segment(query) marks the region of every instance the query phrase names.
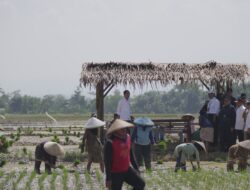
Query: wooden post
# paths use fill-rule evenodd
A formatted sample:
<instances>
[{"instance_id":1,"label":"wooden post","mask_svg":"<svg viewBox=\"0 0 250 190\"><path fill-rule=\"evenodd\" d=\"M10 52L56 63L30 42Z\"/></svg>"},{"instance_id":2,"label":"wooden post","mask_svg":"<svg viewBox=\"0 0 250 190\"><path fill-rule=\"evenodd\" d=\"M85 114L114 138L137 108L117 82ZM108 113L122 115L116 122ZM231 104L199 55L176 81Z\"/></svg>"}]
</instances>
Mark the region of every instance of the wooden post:
<instances>
[{"instance_id":1,"label":"wooden post","mask_svg":"<svg viewBox=\"0 0 250 190\"><path fill-rule=\"evenodd\" d=\"M96 87L96 106L97 118L103 121L104 121L104 95L103 82L99 82ZM99 132L99 136L102 143L104 143L104 131L103 127L101 128L100 128Z\"/></svg>"}]
</instances>

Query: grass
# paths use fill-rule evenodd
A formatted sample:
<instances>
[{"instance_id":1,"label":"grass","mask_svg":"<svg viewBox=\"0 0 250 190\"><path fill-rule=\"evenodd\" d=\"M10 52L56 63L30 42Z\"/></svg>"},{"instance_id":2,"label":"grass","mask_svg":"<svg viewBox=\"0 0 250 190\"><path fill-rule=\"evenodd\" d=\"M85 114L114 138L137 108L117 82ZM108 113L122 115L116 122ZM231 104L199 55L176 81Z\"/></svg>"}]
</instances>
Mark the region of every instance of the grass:
<instances>
[{"instance_id":1,"label":"grass","mask_svg":"<svg viewBox=\"0 0 250 190\"><path fill-rule=\"evenodd\" d=\"M38 182L39 190L44 190L44 184L43 183L46 178L47 178L48 174L46 172L44 173L39 177Z\"/></svg>"},{"instance_id":2,"label":"grass","mask_svg":"<svg viewBox=\"0 0 250 190\"><path fill-rule=\"evenodd\" d=\"M17 186L22 179L27 175L27 171L25 170L24 170L20 172L18 177L17 180L13 183L12 190L16 190L17 188Z\"/></svg>"}]
</instances>

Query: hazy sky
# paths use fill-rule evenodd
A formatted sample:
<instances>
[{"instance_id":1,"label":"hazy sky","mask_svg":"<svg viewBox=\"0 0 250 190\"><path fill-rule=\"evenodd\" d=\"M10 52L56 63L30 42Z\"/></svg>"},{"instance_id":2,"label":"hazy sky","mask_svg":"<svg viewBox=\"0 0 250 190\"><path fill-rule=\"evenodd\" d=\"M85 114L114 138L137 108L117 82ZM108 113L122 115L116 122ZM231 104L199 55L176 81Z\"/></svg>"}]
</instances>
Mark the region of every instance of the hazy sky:
<instances>
[{"instance_id":1,"label":"hazy sky","mask_svg":"<svg viewBox=\"0 0 250 190\"><path fill-rule=\"evenodd\" d=\"M144 61L161 62L175 62L202 63L211 60L226 63L250 63L250 0L122 0L0 0L0 87L9 92L20 89L22 94L41 96L48 94L58 94L71 95L79 83L81 68L82 63L91 61L95 62L120 61L140 62ZM90 89L84 89L86 93Z\"/></svg>"}]
</instances>

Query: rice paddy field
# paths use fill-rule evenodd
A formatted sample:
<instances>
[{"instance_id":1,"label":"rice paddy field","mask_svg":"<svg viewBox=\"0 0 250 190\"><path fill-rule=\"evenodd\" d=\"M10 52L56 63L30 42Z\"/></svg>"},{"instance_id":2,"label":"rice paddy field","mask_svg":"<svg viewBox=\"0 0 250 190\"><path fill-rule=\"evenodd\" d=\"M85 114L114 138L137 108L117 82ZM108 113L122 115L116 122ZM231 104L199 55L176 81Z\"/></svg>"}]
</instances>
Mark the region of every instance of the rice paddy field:
<instances>
[{"instance_id":1,"label":"rice paddy field","mask_svg":"<svg viewBox=\"0 0 250 190\"><path fill-rule=\"evenodd\" d=\"M250 174L246 172L240 173L234 172L228 173L222 168L220 168L226 164L220 164L219 168L211 165L217 164L215 163L196 172L190 171L184 172L180 171L176 173L172 170L173 163L165 163L162 165L154 166L154 170L150 172L142 171L141 174L146 182L146 189L151 190L164 190L171 189L184 190L193 189L201 189L222 190L220 189L245 190L250 189ZM35 190L35 189L44 190L50 189L55 190L55 189L60 190L80 190L105 189L104 176L96 166L93 166L91 174L84 171L84 163L76 168L66 169L55 169L51 175L44 173L40 175L35 174L30 166L24 166L15 168L8 170L0 169L0 189L21 189L26 190L30 189ZM132 189L128 185L124 184L123 190Z\"/></svg>"},{"instance_id":2,"label":"rice paddy field","mask_svg":"<svg viewBox=\"0 0 250 190\"><path fill-rule=\"evenodd\" d=\"M48 121L48 119L40 116L7 116L8 121L1 121L4 135L12 144L6 153L0 153L0 160L5 160L6 162L0 169L0 190L30 190L28 189L37 190L79 190L97 190L105 189L105 175L99 169L99 164L93 164L90 173L86 172L86 153L81 153L79 147L83 133L84 133L83 124L86 120L81 118L89 117L76 115L74 119L70 120L64 115L54 116L59 122L55 124ZM186 190L197 189L226 190L230 189L235 190L250 190L250 168L245 172L226 172L225 156L223 159L218 159L218 162L210 161L201 161L201 170L193 172L188 164L188 171L184 172L180 171L176 173L174 171L175 162L171 159L165 159L161 162L154 161L152 164L152 171L148 172L141 168L141 174L145 180L147 190L165 190L169 189ZM54 170L51 175L44 173L44 163L41 168L42 174L39 175L33 172L34 162L34 153L35 147L38 143L49 140L55 140L61 144L64 148L66 153L65 158L60 158L57 163L58 168ZM128 185L124 184L123 190L127 190L132 189ZM37 121L38 126L31 126ZM177 115L168 117L179 117ZM26 122L26 126L22 125ZM46 122L46 127L43 123ZM105 116L108 118L112 116Z\"/></svg>"}]
</instances>

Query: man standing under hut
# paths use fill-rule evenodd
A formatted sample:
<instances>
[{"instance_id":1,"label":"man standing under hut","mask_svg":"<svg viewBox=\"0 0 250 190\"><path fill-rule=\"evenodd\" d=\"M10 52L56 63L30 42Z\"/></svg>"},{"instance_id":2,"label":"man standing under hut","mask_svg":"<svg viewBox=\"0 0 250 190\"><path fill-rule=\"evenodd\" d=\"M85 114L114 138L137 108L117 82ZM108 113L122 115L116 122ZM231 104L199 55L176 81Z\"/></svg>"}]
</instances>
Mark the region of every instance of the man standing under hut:
<instances>
[{"instance_id":1,"label":"man standing under hut","mask_svg":"<svg viewBox=\"0 0 250 190\"><path fill-rule=\"evenodd\" d=\"M210 99L208 103L207 110L207 116L209 120L212 124L214 130L214 134L213 145L215 145L216 146L218 142L218 127L217 122L218 116L220 109L220 102L215 96L215 92L214 90L210 90L208 93L209 99Z\"/></svg>"},{"instance_id":2,"label":"man standing under hut","mask_svg":"<svg viewBox=\"0 0 250 190\"><path fill-rule=\"evenodd\" d=\"M239 97L236 101L236 114L235 129L236 138L237 140L237 136L239 141L243 141L244 139L244 131L245 123L243 115L246 109L244 105L244 100Z\"/></svg>"},{"instance_id":3,"label":"man standing under hut","mask_svg":"<svg viewBox=\"0 0 250 190\"><path fill-rule=\"evenodd\" d=\"M130 99L130 94L129 90L125 90L123 93L124 96L123 99L120 100L117 107L117 112L116 112L122 120L130 122L134 119L132 115L131 107L129 97Z\"/></svg>"},{"instance_id":4,"label":"man standing under hut","mask_svg":"<svg viewBox=\"0 0 250 190\"><path fill-rule=\"evenodd\" d=\"M223 103L223 107L221 109L219 113L218 120L219 129L220 139L220 151L227 152L230 146L234 144L236 142L234 129L235 125L236 114L235 109L231 103L231 98L229 97L224 97Z\"/></svg>"},{"instance_id":5,"label":"man standing under hut","mask_svg":"<svg viewBox=\"0 0 250 190\"><path fill-rule=\"evenodd\" d=\"M104 159L106 175L106 187L113 190L121 190L124 182L125 182L132 186L134 190L143 190L145 186L145 183L141 176L140 176L138 167L133 154L131 147L131 142L130 135L126 133L126 128L130 128L134 127L133 124L127 122L120 119L116 119L111 126L107 131L107 140L104 146Z\"/></svg>"},{"instance_id":6,"label":"man standing under hut","mask_svg":"<svg viewBox=\"0 0 250 190\"><path fill-rule=\"evenodd\" d=\"M206 150L205 146L203 142L195 141L191 142L193 143L184 143L177 145L174 151L174 155L176 158L176 162L175 171L176 173L179 169L183 169L181 170L186 171L186 162L188 159L191 163L194 172L196 169L192 161L196 158L198 170L199 168L200 170L200 162L199 151L203 151L202 150L206 152Z\"/></svg>"},{"instance_id":7,"label":"man standing under hut","mask_svg":"<svg viewBox=\"0 0 250 190\"><path fill-rule=\"evenodd\" d=\"M45 171L49 174L51 174L51 168L55 168L56 166L56 161L58 156L64 156L64 150L62 146L55 142L42 142L36 146L35 153L35 166L34 168L37 174L41 174L40 169L41 162L44 161L45 163Z\"/></svg>"},{"instance_id":8,"label":"man standing under hut","mask_svg":"<svg viewBox=\"0 0 250 190\"><path fill-rule=\"evenodd\" d=\"M233 171L234 169L234 165L238 159L238 171L241 171L246 170L247 166L247 161L248 157L250 154L250 140L244 140L246 141L242 141L237 144L233 145L229 148L228 156L227 167L227 171Z\"/></svg>"},{"instance_id":9,"label":"man standing under hut","mask_svg":"<svg viewBox=\"0 0 250 190\"><path fill-rule=\"evenodd\" d=\"M135 148L134 146L136 160L140 167L142 165L144 159L145 166L147 170L151 170L151 144L154 144L154 140L152 132L152 128L154 124L152 120L148 118L144 117L139 117L141 118L137 118L134 120L134 124L136 125L133 131L132 140L133 144L134 142Z\"/></svg>"},{"instance_id":10,"label":"man standing under hut","mask_svg":"<svg viewBox=\"0 0 250 190\"><path fill-rule=\"evenodd\" d=\"M86 123L84 127L86 128L82 141L82 146L83 151L85 146L88 153L88 156L87 171L90 172L91 166L92 163L95 162L100 164L100 169L103 173L104 172L103 153L103 148L101 143L98 137L98 128L103 127L105 124L106 123L100 120L95 117L91 117Z\"/></svg>"}]
</instances>

